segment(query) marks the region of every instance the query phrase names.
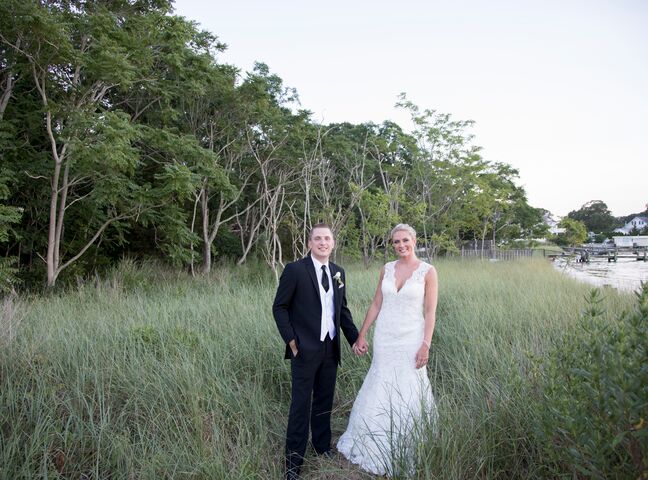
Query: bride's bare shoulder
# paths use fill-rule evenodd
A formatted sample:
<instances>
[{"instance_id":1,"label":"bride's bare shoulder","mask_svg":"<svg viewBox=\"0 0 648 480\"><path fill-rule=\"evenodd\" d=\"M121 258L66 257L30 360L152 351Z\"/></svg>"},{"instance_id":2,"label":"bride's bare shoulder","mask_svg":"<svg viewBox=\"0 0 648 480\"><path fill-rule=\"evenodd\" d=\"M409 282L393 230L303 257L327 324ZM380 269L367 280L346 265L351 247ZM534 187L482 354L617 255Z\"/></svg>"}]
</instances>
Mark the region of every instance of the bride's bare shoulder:
<instances>
[{"instance_id":1,"label":"bride's bare shoulder","mask_svg":"<svg viewBox=\"0 0 648 480\"><path fill-rule=\"evenodd\" d=\"M438 277L437 271L434 265L425 262L425 278L428 279L432 280L433 279L437 279Z\"/></svg>"}]
</instances>

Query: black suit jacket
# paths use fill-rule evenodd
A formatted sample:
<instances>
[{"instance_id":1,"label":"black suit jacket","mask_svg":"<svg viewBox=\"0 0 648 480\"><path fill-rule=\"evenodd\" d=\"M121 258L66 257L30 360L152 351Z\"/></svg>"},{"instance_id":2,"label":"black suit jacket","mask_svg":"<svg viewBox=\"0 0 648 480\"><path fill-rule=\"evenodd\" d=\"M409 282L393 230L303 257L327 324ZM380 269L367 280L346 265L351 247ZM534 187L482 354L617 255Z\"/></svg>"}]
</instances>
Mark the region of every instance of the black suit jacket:
<instances>
[{"instance_id":1,"label":"black suit jacket","mask_svg":"<svg viewBox=\"0 0 648 480\"><path fill-rule=\"evenodd\" d=\"M317 276L312 258L308 256L298 261L287 264L281 276L273 305L273 315L282 338L286 344L285 359L292 358L292 352L288 343L295 338L299 355L307 356L321 348L320 336L321 330L321 303ZM335 350L338 363L340 363L340 333L342 331L351 346L357 340L358 332L353 322L351 313L347 306L346 293L346 286L341 286L334 278L332 284L334 296L334 319L337 332L334 341L338 346ZM345 274L343 269L329 261L331 277L340 272L342 284L345 284Z\"/></svg>"}]
</instances>

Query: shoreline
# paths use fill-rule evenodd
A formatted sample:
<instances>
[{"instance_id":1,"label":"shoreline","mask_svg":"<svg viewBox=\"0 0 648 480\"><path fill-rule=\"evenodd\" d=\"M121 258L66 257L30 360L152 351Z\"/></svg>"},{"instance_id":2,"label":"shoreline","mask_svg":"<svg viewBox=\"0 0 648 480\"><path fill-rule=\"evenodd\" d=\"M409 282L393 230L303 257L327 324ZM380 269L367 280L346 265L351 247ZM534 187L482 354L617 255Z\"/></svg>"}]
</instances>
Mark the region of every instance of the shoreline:
<instances>
[{"instance_id":1,"label":"shoreline","mask_svg":"<svg viewBox=\"0 0 648 480\"><path fill-rule=\"evenodd\" d=\"M608 287L624 293L634 292L641 288L641 282L648 282L648 265L643 262L631 261L620 261L617 263L611 263L597 260L590 263L580 263L572 262L561 259L556 259L552 264L553 268L560 273L569 277L596 287Z\"/></svg>"}]
</instances>

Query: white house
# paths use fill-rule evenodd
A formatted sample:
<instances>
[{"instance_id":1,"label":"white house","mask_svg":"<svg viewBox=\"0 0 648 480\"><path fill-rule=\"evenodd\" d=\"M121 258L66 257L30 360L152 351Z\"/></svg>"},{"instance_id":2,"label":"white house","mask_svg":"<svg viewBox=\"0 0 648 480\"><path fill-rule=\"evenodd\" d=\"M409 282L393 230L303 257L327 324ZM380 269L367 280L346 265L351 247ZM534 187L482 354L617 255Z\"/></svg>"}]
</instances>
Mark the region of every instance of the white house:
<instances>
[{"instance_id":1,"label":"white house","mask_svg":"<svg viewBox=\"0 0 648 480\"><path fill-rule=\"evenodd\" d=\"M639 231L643 230L644 228L648 227L648 217L640 216L636 216L628 222L622 227L618 228L613 231L616 233L622 233L626 235L629 234L635 227Z\"/></svg>"},{"instance_id":2,"label":"white house","mask_svg":"<svg viewBox=\"0 0 648 480\"><path fill-rule=\"evenodd\" d=\"M546 212L543 216L543 222L549 226L549 233L554 235L559 234L564 234L566 231L566 229L562 227L558 227L558 223L560 222L561 218L559 216L557 221L550 212Z\"/></svg>"}]
</instances>

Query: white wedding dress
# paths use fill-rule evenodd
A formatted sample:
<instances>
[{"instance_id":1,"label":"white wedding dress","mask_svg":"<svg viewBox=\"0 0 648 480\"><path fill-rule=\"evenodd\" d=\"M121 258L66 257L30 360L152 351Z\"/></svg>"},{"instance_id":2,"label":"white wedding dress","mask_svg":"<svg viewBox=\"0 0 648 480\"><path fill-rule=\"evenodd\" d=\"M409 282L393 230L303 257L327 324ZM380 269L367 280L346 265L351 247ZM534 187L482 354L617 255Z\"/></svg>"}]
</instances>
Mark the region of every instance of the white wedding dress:
<instances>
[{"instance_id":1,"label":"white wedding dress","mask_svg":"<svg viewBox=\"0 0 648 480\"><path fill-rule=\"evenodd\" d=\"M436 408L425 366L419 369L415 369L415 357L424 339L424 313L425 275L432 265L422 262L402 287L400 291L396 290L394 271L396 261L386 264L381 288L383 299L379 315L376 320L373 342L373 358L370 368L354 403L346 432L339 439L337 448L347 459L369 472L380 475L410 475L414 473L414 445L435 428Z\"/></svg>"}]
</instances>

